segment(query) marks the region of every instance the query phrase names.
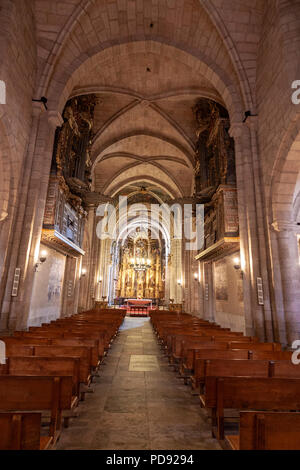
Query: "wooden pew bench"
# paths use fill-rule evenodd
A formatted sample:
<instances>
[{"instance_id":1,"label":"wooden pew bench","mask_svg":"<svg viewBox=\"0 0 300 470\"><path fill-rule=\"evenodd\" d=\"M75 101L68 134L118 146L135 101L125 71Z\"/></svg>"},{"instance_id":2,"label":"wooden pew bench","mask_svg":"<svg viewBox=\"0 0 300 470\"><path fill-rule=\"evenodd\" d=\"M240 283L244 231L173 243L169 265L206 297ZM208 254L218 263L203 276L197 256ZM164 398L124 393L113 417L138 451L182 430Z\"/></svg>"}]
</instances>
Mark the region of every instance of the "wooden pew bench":
<instances>
[{"instance_id":1,"label":"wooden pew bench","mask_svg":"<svg viewBox=\"0 0 300 470\"><path fill-rule=\"evenodd\" d=\"M23 343L32 346L45 345L64 346L70 346L75 347L77 346L91 348L91 354L92 366L96 371L99 367L104 355L104 349L103 347L100 349L98 340L88 339L82 337L78 337L73 335L61 334L53 332L49 333L45 332L38 333L32 334L28 334L25 336L13 337L9 339L9 343L14 344L19 344ZM100 350L101 354L98 354Z\"/></svg>"},{"instance_id":2,"label":"wooden pew bench","mask_svg":"<svg viewBox=\"0 0 300 470\"><path fill-rule=\"evenodd\" d=\"M96 348L98 345L98 352L95 348L92 355L94 364L95 367L104 356L105 345L104 336L94 331L87 332L77 328L69 329L50 327L52 328L42 328L35 331L25 332L16 332L15 337L19 338L23 338L27 340L32 340L39 339L43 340L45 344L52 344L52 339L72 339L80 341L81 340L94 341L94 344L90 344L86 343L89 347Z\"/></svg>"},{"instance_id":3,"label":"wooden pew bench","mask_svg":"<svg viewBox=\"0 0 300 470\"><path fill-rule=\"evenodd\" d=\"M203 349L203 346L199 346L197 342L183 342L181 356L182 356L181 363L181 371L182 377L191 379L194 373L195 367L195 361L196 355L198 350ZM226 347L217 345L215 349L221 349L248 350L257 351L255 350L269 351L273 352L275 350L280 346L276 343L268 343L246 342L236 342L228 341ZM225 342L214 341L213 344L225 344ZM213 347L209 346L210 349L214 349ZM223 338L224 340L227 338Z\"/></svg>"},{"instance_id":4,"label":"wooden pew bench","mask_svg":"<svg viewBox=\"0 0 300 470\"><path fill-rule=\"evenodd\" d=\"M204 349L195 351L194 364L194 372L191 378L191 385L194 390L199 389L204 384L205 378L205 362L208 360L220 359L229 360L238 359L243 360L249 359L249 355L247 350L225 350L227 351L219 350L214 350Z\"/></svg>"},{"instance_id":5,"label":"wooden pew bench","mask_svg":"<svg viewBox=\"0 0 300 470\"><path fill-rule=\"evenodd\" d=\"M251 353L251 356L253 360L290 360L291 362L292 352L290 351L266 351L250 350L249 353Z\"/></svg>"},{"instance_id":6,"label":"wooden pew bench","mask_svg":"<svg viewBox=\"0 0 300 470\"><path fill-rule=\"evenodd\" d=\"M48 450L51 446L53 439L51 436L41 436L41 413L8 413L0 412L0 450L12 451L19 450L17 451L32 450Z\"/></svg>"},{"instance_id":7,"label":"wooden pew bench","mask_svg":"<svg viewBox=\"0 0 300 470\"><path fill-rule=\"evenodd\" d=\"M224 440L224 409L244 410L277 411L300 411L300 379L279 378L267 377L269 378L253 377L206 377L205 386L205 407L212 409L212 417L213 435L220 440Z\"/></svg>"},{"instance_id":8,"label":"wooden pew bench","mask_svg":"<svg viewBox=\"0 0 300 470\"><path fill-rule=\"evenodd\" d=\"M225 437L225 442L230 450L300 450L300 413L294 412L270 412L248 411L240 411L239 430L239 435L229 435Z\"/></svg>"},{"instance_id":9,"label":"wooden pew bench","mask_svg":"<svg viewBox=\"0 0 300 470\"><path fill-rule=\"evenodd\" d=\"M89 391L88 389L91 383L91 373L92 369L91 360L91 353L90 348L77 346L55 346L53 345L49 346L40 346L34 346L34 355L40 357L65 357L79 359L79 380L81 385L80 390L81 399L83 402L85 393Z\"/></svg>"},{"instance_id":10,"label":"wooden pew bench","mask_svg":"<svg viewBox=\"0 0 300 470\"><path fill-rule=\"evenodd\" d=\"M31 411L46 412L50 412L49 436L53 438L53 442L55 443L60 434L61 430L62 411L71 409L72 405L73 389L73 384L72 377L50 377L0 375L0 411L7 412Z\"/></svg>"},{"instance_id":11,"label":"wooden pew bench","mask_svg":"<svg viewBox=\"0 0 300 470\"><path fill-rule=\"evenodd\" d=\"M13 356L20 356L20 357L33 355L34 351L33 347L31 345L27 345L19 342L15 343L10 341L7 341L5 337L4 339L3 337L2 342L3 340L6 346L6 357Z\"/></svg>"},{"instance_id":12,"label":"wooden pew bench","mask_svg":"<svg viewBox=\"0 0 300 470\"><path fill-rule=\"evenodd\" d=\"M201 344L203 342L203 338L200 338L200 348L198 348L199 340L183 340L181 344L181 360L180 358L181 365L180 369L183 376L187 375L192 376L194 372L195 366L195 359L196 351L203 348ZM232 341L231 335L222 336L224 335L216 337L209 337L208 339L212 341L212 343L227 343L227 349L243 349L247 350L247 347L239 348L240 347L235 348L233 345L242 343L253 349L257 348L260 349L259 343L256 342L256 338L252 341L252 337L246 337L240 338L238 343ZM218 347L214 348L218 350Z\"/></svg>"},{"instance_id":13,"label":"wooden pew bench","mask_svg":"<svg viewBox=\"0 0 300 470\"><path fill-rule=\"evenodd\" d=\"M208 377L215 377L213 378L222 377L264 377L266 378L271 376L271 371L272 365L270 361L262 360L236 359L212 359L208 360L205 360L203 374L204 374L203 379L204 384ZM202 394L200 394L200 399L201 405L205 407L205 392Z\"/></svg>"},{"instance_id":14,"label":"wooden pew bench","mask_svg":"<svg viewBox=\"0 0 300 470\"><path fill-rule=\"evenodd\" d=\"M270 376L272 377L283 378L296 378L300 379L300 365L294 365L291 361L287 360L273 360L271 361L270 362Z\"/></svg>"},{"instance_id":15,"label":"wooden pew bench","mask_svg":"<svg viewBox=\"0 0 300 470\"><path fill-rule=\"evenodd\" d=\"M41 357L32 356L28 357L8 357L7 361L5 365L0 366L0 375L27 376L47 376L64 377L68 376L72 378L73 386L72 395L73 393L70 410L63 412L64 427L68 427L70 418L76 416L75 411L79 401L80 396L79 365L80 367L79 358L57 357Z\"/></svg>"}]
</instances>

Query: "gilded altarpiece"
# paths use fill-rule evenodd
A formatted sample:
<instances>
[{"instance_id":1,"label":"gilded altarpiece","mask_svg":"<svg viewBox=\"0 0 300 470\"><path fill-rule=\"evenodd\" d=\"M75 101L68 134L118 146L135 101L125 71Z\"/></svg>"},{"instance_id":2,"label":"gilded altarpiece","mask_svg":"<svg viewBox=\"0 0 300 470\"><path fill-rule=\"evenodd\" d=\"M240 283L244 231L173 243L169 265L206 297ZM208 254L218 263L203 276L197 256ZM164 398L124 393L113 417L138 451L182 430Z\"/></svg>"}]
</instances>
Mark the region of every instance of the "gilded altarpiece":
<instances>
[{"instance_id":1,"label":"gilded altarpiece","mask_svg":"<svg viewBox=\"0 0 300 470\"><path fill-rule=\"evenodd\" d=\"M157 241L137 235L136 237L130 238L126 241L124 245L120 250L120 263L119 274L116 293L117 297L121 298L144 299L163 299L165 290L165 266L162 262L162 257L163 253ZM141 260L145 265L149 265L144 269L137 269L136 260Z\"/></svg>"}]
</instances>

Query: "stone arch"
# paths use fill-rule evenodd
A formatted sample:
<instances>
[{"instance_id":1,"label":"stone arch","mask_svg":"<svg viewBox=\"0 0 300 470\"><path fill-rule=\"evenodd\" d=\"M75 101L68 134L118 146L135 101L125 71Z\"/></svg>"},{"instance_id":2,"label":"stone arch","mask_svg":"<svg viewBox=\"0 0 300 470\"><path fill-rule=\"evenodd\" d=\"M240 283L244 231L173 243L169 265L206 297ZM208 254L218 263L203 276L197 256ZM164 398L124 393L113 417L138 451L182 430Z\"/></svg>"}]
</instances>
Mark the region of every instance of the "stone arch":
<instances>
[{"instance_id":1,"label":"stone arch","mask_svg":"<svg viewBox=\"0 0 300 470\"><path fill-rule=\"evenodd\" d=\"M253 95L249 81L244 66L237 50L237 47L232 39L226 26L213 2L209 0L199 0L202 7L206 12L220 35L233 64L236 73L239 78L239 84L241 89L241 93L243 97L243 101L247 109L252 110L254 106L254 102Z\"/></svg>"},{"instance_id":2,"label":"stone arch","mask_svg":"<svg viewBox=\"0 0 300 470\"><path fill-rule=\"evenodd\" d=\"M88 67L88 63L97 60L97 55L114 48L126 47L130 45L131 50L139 51L142 44L146 44L155 45L152 47L167 47L172 50L175 56L179 54L185 54L187 62L192 58L196 60L198 65L198 72L211 83L219 93L227 108L232 122L240 121L244 113L244 106L239 87L229 74L217 64L212 61L204 52L188 48L181 44L172 44L159 38L156 39L150 38L148 40L142 39L138 37L130 37L116 43L100 44L87 54L83 53L72 62L67 70L63 70L58 77L53 77L48 88L44 93L48 96L50 109L58 109L61 113L66 102L74 91L76 84L74 80L76 73L80 73L80 69Z\"/></svg>"},{"instance_id":3,"label":"stone arch","mask_svg":"<svg viewBox=\"0 0 300 470\"><path fill-rule=\"evenodd\" d=\"M41 80L38 91L38 95L43 95L50 89L52 80L57 69L57 57L76 53L81 46L74 36L76 27L83 24L88 24L91 32L90 50L85 50L84 57L95 55L97 49L104 49L114 44L120 44L118 37L122 37L121 42L125 43L136 39L141 40L161 40L164 42L169 29L158 28L156 35L154 29L149 35L149 28L147 29L146 23L137 28L138 34L126 25L116 33L112 27L110 33L105 30L109 30L108 23L104 25L100 18L100 12L106 7L100 0L97 5L91 0L81 0L75 8L63 27L57 35L55 39L49 37L49 43L54 43L49 53L45 67L41 76ZM194 11L201 12L201 19L212 30L214 35L219 39L224 46L224 52L227 57L226 60L231 63L232 69L238 78L239 86L238 93L247 108L252 108L252 102L251 91L247 76L242 62L236 47L224 22L220 16L212 2L204 0L197 0L192 7ZM93 22L93 15L89 15L89 11L94 7L97 7L99 19L98 25L102 25L102 29L98 31L96 23ZM71 67L74 71L74 66L69 64L62 68L68 69L68 75L72 74ZM124 32L127 26L131 34L126 38ZM78 67L78 63L83 60L78 55L75 61ZM199 34L199 28L193 28L193 34ZM196 48L193 43L193 38L188 37L196 52ZM158 23L161 21L160 15L156 18ZM73 42L73 45L68 47L68 42ZM150 16L152 15L151 6L150 7ZM180 47L177 40L177 47ZM107 37L107 42L103 39ZM165 7L168 9L169 5ZM182 41L182 43L189 41Z\"/></svg>"},{"instance_id":4,"label":"stone arch","mask_svg":"<svg viewBox=\"0 0 300 470\"><path fill-rule=\"evenodd\" d=\"M12 225L13 216L12 211L13 211L15 195L14 186L14 177L12 173L11 162L11 153L10 140L5 130L5 126L2 120L0 118L0 278L4 279L3 276L7 267L6 262L9 250L8 241Z\"/></svg>"},{"instance_id":5,"label":"stone arch","mask_svg":"<svg viewBox=\"0 0 300 470\"><path fill-rule=\"evenodd\" d=\"M9 139L4 127L6 127L0 118L0 223L6 219L8 215L11 196L12 188L13 186L12 182L13 178L11 170L11 152Z\"/></svg>"},{"instance_id":6,"label":"stone arch","mask_svg":"<svg viewBox=\"0 0 300 470\"><path fill-rule=\"evenodd\" d=\"M297 120L291 124L283 140L279 149L273 170L271 182L270 201L269 209L272 216L273 222L282 221L290 223L296 222L294 221L295 216L294 205L297 195L295 191L300 171L300 112Z\"/></svg>"},{"instance_id":7,"label":"stone arch","mask_svg":"<svg viewBox=\"0 0 300 470\"><path fill-rule=\"evenodd\" d=\"M274 258L278 260L278 264L273 266L275 283L282 292L282 299L277 300L278 310L283 312L285 342L291 345L293 340L299 338L300 326L299 316L300 298L300 279L298 237L300 233L300 227L297 219L299 207L299 186L300 164L300 117L294 122L292 122L281 143L272 174L269 207L271 216L270 219L272 226L275 230L275 234L271 233L272 247L274 254Z\"/></svg>"}]
</instances>

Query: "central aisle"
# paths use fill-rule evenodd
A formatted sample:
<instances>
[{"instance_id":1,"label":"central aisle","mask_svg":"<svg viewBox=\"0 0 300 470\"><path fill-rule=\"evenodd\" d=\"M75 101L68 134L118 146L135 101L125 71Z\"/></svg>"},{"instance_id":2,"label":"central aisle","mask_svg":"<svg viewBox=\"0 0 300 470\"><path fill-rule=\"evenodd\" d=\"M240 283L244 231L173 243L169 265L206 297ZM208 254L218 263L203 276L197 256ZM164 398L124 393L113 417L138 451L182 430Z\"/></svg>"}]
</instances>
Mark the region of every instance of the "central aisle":
<instances>
[{"instance_id":1,"label":"central aisle","mask_svg":"<svg viewBox=\"0 0 300 470\"><path fill-rule=\"evenodd\" d=\"M96 392L86 395L86 401L79 404L79 417L71 420L69 429L64 429L56 450L205 450L220 449L218 442L211 437L211 429L204 412L200 407L199 398L191 395L190 388L185 386L168 365L168 361L161 352L149 320L145 319L126 318L120 332L111 349L100 371L100 376L92 386Z\"/></svg>"}]
</instances>

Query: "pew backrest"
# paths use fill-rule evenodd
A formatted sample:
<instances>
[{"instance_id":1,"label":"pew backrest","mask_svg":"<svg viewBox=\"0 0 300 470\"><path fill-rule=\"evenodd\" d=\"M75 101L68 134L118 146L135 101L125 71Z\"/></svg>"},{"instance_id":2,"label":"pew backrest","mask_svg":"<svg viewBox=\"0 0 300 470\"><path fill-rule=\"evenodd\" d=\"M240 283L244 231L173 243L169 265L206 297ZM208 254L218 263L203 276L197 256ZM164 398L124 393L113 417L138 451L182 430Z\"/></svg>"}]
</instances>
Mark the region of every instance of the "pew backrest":
<instances>
[{"instance_id":1,"label":"pew backrest","mask_svg":"<svg viewBox=\"0 0 300 470\"><path fill-rule=\"evenodd\" d=\"M40 450L40 439L41 417L41 413L0 413L0 450Z\"/></svg>"},{"instance_id":2,"label":"pew backrest","mask_svg":"<svg viewBox=\"0 0 300 470\"><path fill-rule=\"evenodd\" d=\"M300 413L294 412L270 412L248 411L242 411L240 414L240 425L239 450L300 450Z\"/></svg>"}]
</instances>

